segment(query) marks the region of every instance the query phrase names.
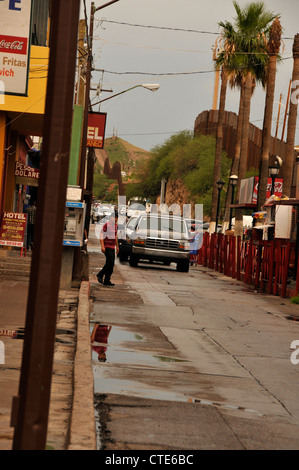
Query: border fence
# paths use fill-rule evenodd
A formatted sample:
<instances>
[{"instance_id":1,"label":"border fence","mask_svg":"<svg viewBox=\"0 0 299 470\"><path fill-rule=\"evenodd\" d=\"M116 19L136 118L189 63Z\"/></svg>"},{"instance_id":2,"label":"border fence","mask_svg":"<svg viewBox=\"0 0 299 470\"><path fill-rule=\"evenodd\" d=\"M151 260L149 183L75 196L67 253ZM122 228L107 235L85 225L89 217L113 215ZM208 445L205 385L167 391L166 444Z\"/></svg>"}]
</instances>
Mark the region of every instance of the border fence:
<instances>
[{"instance_id":1,"label":"border fence","mask_svg":"<svg viewBox=\"0 0 299 470\"><path fill-rule=\"evenodd\" d=\"M263 240L244 240L233 235L225 235L221 233L213 233L205 232L203 235L203 242L197 256L197 264L207 267L239 281L243 281L247 285L253 286L255 290L269 294L278 295L282 297L291 297L296 296L299 292L299 263L296 254L296 243L285 239Z\"/></svg>"}]
</instances>

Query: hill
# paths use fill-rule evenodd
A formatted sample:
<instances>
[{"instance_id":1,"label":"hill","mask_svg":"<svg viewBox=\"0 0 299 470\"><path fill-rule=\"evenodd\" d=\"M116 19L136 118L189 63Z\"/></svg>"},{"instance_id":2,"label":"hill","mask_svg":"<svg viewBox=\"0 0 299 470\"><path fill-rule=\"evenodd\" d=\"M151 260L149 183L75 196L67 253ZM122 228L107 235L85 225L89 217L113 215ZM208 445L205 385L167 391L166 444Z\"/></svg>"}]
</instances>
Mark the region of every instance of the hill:
<instances>
[{"instance_id":1,"label":"hill","mask_svg":"<svg viewBox=\"0 0 299 470\"><path fill-rule=\"evenodd\" d=\"M105 139L105 146L103 150L96 150L96 154L97 160L103 169L105 160L108 156L111 166L117 161L121 163L121 170L125 172L128 176L138 169L139 163L150 157L151 153L145 150L135 146L118 137L114 137Z\"/></svg>"}]
</instances>

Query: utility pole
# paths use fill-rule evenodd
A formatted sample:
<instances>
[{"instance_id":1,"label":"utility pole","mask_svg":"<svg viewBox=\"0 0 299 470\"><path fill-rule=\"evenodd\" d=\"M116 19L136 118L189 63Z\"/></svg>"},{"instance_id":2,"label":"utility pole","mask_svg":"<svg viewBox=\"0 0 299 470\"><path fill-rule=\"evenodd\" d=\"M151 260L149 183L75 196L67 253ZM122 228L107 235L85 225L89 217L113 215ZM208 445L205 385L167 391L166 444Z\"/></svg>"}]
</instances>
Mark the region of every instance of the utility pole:
<instances>
[{"instance_id":1,"label":"utility pole","mask_svg":"<svg viewBox=\"0 0 299 470\"><path fill-rule=\"evenodd\" d=\"M80 5L80 0L52 0L50 52L46 104L43 131L43 148L41 162L35 231L35 241L32 259L27 308L24 344L18 397L14 397L11 421L15 428L13 444L13 450L45 450L47 432L55 339L61 263L62 258L65 205L69 162L77 44L77 39Z\"/></svg>"},{"instance_id":2,"label":"utility pole","mask_svg":"<svg viewBox=\"0 0 299 470\"><path fill-rule=\"evenodd\" d=\"M88 115L91 110L90 101L91 75L93 58L92 55L93 33L94 27L94 14L98 11L119 1L120 0L113 0L96 8L94 2L91 3L89 35L87 43L88 51L88 55L86 73L85 99L84 110L84 119L82 141L80 176L80 184L84 194L85 178L86 148L87 140ZM95 158L95 150L89 147L87 159L86 180L85 202L86 200L86 211L85 228L88 234L92 198L93 182L93 178Z\"/></svg>"}]
</instances>

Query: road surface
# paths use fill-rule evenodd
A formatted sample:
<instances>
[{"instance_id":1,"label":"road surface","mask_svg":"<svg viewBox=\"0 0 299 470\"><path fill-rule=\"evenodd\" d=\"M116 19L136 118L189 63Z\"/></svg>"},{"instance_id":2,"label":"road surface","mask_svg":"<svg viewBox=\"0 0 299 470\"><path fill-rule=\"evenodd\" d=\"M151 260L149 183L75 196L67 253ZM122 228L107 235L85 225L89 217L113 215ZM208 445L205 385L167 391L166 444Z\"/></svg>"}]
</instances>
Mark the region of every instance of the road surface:
<instances>
[{"instance_id":1,"label":"road surface","mask_svg":"<svg viewBox=\"0 0 299 470\"><path fill-rule=\"evenodd\" d=\"M92 353L98 429L98 448L110 450L160 450L299 449L299 365L290 360L296 356L290 345L299 338L299 322L287 318L291 315L299 315L298 305L290 304L289 300L257 293L247 288L244 284L203 267L191 267L189 273L178 273L174 264L168 267L157 264L141 263L135 269L117 259L112 279L116 287L104 287L97 282L96 274L105 261L91 225L89 239L91 293L93 298L90 327L91 333L96 325L105 326L103 332L110 330L107 343L96 343Z\"/></svg>"}]
</instances>

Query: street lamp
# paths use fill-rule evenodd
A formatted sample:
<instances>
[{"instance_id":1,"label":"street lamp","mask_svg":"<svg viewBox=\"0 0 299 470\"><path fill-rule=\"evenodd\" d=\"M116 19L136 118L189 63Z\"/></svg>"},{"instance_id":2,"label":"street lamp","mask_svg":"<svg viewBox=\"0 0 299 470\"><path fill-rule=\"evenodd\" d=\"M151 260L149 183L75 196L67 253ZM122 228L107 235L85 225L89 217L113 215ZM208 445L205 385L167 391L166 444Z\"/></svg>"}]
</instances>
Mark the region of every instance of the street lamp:
<instances>
[{"instance_id":1,"label":"street lamp","mask_svg":"<svg viewBox=\"0 0 299 470\"><path fill-rule=\"evenodd\" d=\"M232 191L231 202L230 213L229 226L229 230L231 230L232 220L232 213L233 209L232 207L234 200L234 194L235 188L238 182L238 176L235 175L231 175L229 179L230 185L231 183Z\"/></svg>"},{"instance_id":2,"label":"street lamp","mask_svg":"<svg viewBox=\"0 0 299 470\"><path fill-rule=\"evenodd\" d=\"M272 182L271 183L271 195L275 194L274 193L274 191L275 179L279 172L279 168L280 169L278 161L276 160L274 164L274 166L269 166L268 171L269 169L269 177L270 177Z\"/></svg>"},{"instance_id":3,"label":"street lamp","mask_svg":"<svg viewBox=\"0 0 299 470\"><path fill-rule=\"evenodd\" d=\"M110 99L120 95L134 89L138 87L142 87L151 91L154 92L158 90L160 86L159 84L139 84L127 89L122 91L118 93L108 97L95 103L91 104L91 106L94 106Z\"/></svg>"},{"instance_id":4,"label":"street lamp","mask_svg":"<svg viewBox=\"0 0 299 470\"><path fill-rule=\"evenodd\" d=\"M218 225L219 215L220 197L221 192L225 183L224 181L220 179L216 184L217 184L218 195L217 208L216 222L215 231L217 234Z\"/></svg>"}]
</instances>

